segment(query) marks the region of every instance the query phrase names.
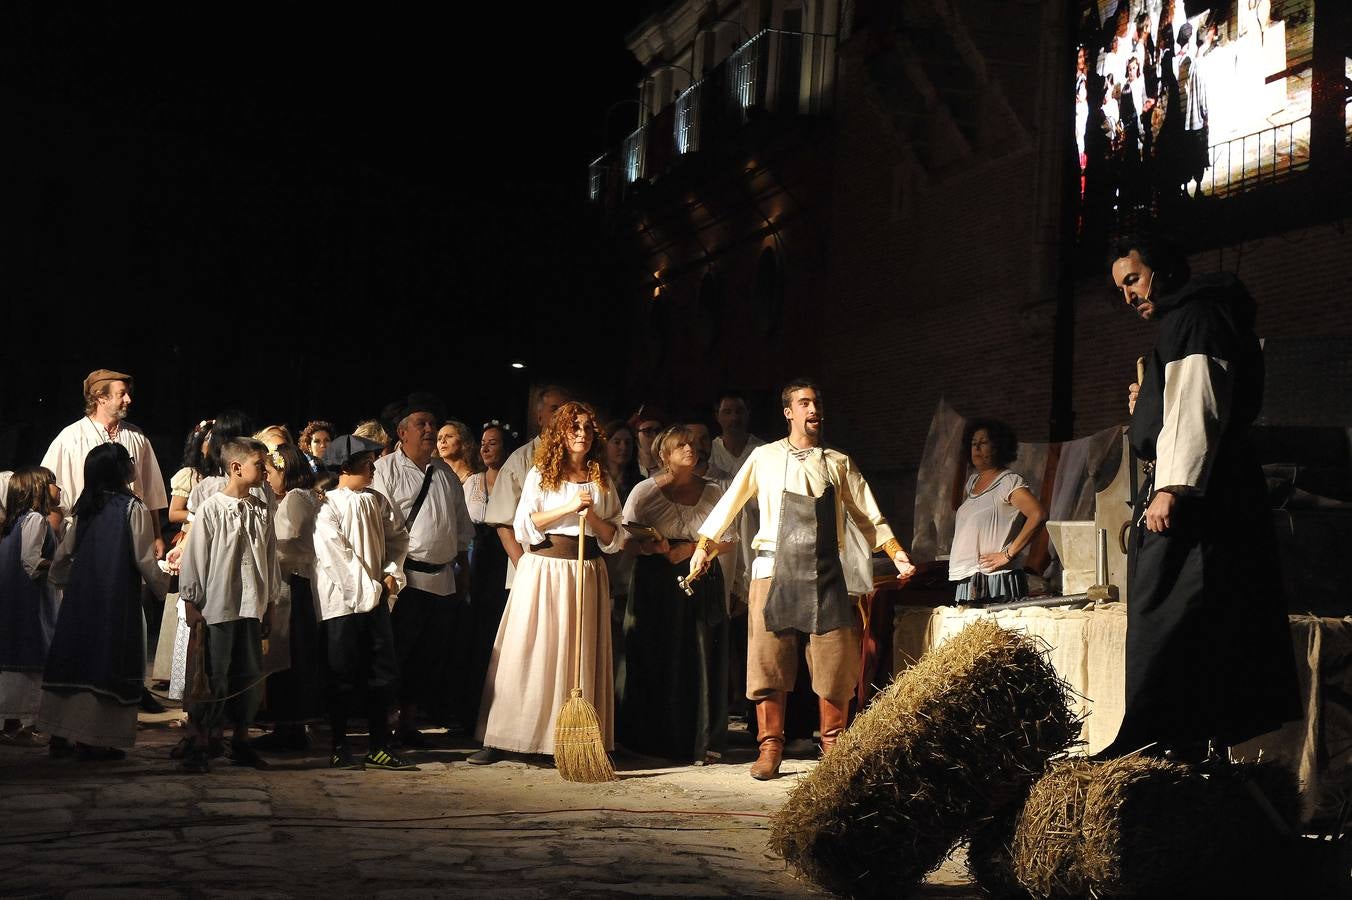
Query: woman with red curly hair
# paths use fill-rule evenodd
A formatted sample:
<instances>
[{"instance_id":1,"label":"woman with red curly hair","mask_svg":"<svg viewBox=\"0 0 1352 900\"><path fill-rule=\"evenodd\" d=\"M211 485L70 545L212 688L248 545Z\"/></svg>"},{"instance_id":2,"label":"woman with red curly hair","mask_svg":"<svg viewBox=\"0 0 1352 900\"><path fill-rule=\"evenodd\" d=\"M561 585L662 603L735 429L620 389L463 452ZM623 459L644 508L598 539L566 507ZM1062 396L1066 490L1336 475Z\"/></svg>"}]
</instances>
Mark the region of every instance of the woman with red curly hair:
<instances>
[{"instance_id":1,"label":"woman with red curly hair","mask_svg":"<svg viewBox=\"0 0 1352 900\"><path fill-rule=\"evenodd\" d=\"M579 612L576 600L577 560L581 540L585 559L585 590L582 607L582 689L585 698L596 708L606 749L613 749L614 700L608 575L601 554L618 552L624 544L619 497L606 472L605 436L590 405L570 401L560 408L542 435L535 457L535 467L527 474L514 522L515 537L527 551L520 560L497 635L485 683L477 732L485 747L468 759L474 764L489 764L503 759L507 753L552 755L556 714L570 695L575 669L574 639Z\"/></svg>"}]
</instances>

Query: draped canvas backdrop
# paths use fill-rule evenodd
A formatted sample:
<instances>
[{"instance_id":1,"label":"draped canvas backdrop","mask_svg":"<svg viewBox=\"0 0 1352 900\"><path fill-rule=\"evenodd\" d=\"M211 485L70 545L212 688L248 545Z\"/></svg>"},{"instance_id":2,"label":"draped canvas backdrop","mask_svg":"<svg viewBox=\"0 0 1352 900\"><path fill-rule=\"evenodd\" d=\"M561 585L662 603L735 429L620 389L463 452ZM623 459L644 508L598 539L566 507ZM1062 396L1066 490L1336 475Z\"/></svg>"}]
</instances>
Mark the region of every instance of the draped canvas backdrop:
<instances>
[{"instance_id":1,"label":"draped canvas backdrop","mask_svg":"<svg viewBox=\"0 0 1352 900\"><path fill-rule=\"evenodd\" d=\"M1090 435L1065 442L1046 443L1019 441L1018 458L1009 468L1023 477L1052 520L1093 520L1096 493L1111 484L1121 462L1121 426L1114 426ZM917 476L912 557L923 563L948 556L954 531L954 493L961 490L960 476L966 469L970 458L969 449L961 445L966 418L941 397L931 422ZM1042 573L1055 556L1044 529L1028 553L1029 567Z\"/></svg>"}]
</instances>

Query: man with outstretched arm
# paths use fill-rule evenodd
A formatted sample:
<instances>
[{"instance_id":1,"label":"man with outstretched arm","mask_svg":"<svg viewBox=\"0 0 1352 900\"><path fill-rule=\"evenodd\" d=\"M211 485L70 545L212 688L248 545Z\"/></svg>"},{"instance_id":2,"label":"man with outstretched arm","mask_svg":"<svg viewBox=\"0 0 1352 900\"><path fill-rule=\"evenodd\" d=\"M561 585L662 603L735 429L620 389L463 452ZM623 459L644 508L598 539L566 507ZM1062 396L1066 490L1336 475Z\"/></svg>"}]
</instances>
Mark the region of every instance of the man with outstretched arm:
<instances>
[{"instance_id":1,"label":"man with outstretched arm","mask_svg":"<svg viewBox=\"0 0 1352 900\"><path fill-rule=\"evenodd\" d=\"M874 550L882 550L893 560L904 583L916 570L884 519L865 480L848 455L821 446L822 401L820 388L812 381L798 378L784 387L781 396L789 437L754 449L700 529L699 543L689 565L692 577L703 572L711 560L709 545L716 543L748 500L757 499L761 513L760 526L752 542L755 551L749 593L747 697L756 705L759 755L750 772L758 781L777 777L783 752L786 696L796 682L799 636L807 635L807 660L819 702L822 753L829 752L846 726L849 702L855 691L861 667L860 624L847 590L842 564L845 515L854 521Z\"/></svg>"}]
</instances>

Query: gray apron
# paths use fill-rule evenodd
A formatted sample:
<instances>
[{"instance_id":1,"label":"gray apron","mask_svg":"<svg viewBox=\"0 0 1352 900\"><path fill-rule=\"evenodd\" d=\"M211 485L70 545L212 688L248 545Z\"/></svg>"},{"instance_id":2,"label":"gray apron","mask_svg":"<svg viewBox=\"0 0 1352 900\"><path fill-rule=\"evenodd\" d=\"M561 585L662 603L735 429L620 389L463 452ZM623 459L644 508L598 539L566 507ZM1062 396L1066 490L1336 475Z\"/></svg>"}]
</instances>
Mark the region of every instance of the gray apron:
<instances>
[{"instance_id":1,"label":"gray apron","mask_svg":"<svg viewBox=\"0 0 1352 900\"><path fill-rule=\"evenodd\" d=\"M837 518L834 485L827 476L828 485L820 498L792 493L785 488L782 493L776 543L774 568L764 613L767 632L790 631L818 634L856 626L855 612L847 590L837 538Z\"/></svg>"}]
</instances>

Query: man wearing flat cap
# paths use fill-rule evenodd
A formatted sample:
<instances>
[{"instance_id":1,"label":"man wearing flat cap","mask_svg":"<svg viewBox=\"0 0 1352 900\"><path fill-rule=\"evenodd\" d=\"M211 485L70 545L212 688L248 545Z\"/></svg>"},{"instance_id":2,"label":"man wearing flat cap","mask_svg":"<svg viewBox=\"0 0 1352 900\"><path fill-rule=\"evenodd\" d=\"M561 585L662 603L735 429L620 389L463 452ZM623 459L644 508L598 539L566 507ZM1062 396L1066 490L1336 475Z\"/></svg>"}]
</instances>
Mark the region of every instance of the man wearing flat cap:
<instances>
[{"instance_id":1,"label":"man wearing flat cap","mask_svg":"<svg viewBox=\"0 0 1352 900\"><path fill-rule=\"evenodd\" d=\"M150 442L139 428L124 420L132 401L133 379L128 374L108 369L98 369L88 374L83 384L85 416L63 429L49 447L40 464L54 473L62 492L62 507L69 513L82 492L84 485L84 464L87 454L98 445L112 442L119 443L127 449L134 463L134 477L130 487L155 518L168 506L163 475ZM155 548L157 558L163 558L164 541L156 537Z\"/></svg>"},{"instance_id":2,"label":"man wearing flat cap","mask_svg":"<svg viewBox=\"0 0 1352 900\"><path fill-rule=\"evenodd\" d=\"M467 581L469 548L474 532L460 481L451 468L436 455L436 433L445 416L438 400L425 394L410 395L397 420L398 446L376 462L373 488L386 497L404 521L410 538L404 566L407 584L391 614L394 643L401 674L399 740L406 749L424 745L414 722L419 703L426 712L443 719L448 711L460 711L464 685L453 684L452 657L456 629L467 624L460 621L456 569Z\"/></svg>"}]
</instances>

